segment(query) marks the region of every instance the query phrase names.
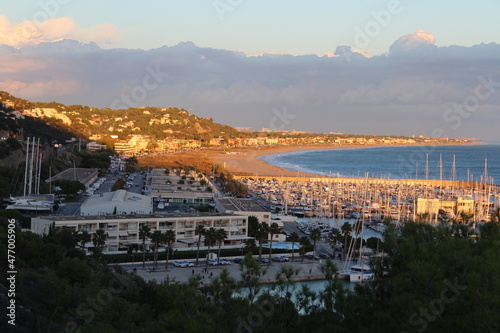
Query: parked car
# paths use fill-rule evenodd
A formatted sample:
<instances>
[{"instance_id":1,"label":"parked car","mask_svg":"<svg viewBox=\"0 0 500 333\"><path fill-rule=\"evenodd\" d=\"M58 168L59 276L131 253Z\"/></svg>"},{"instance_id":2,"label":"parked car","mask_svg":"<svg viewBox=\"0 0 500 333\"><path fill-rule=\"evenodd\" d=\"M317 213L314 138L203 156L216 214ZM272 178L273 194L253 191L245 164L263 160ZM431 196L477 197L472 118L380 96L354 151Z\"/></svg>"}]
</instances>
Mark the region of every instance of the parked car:
<instances>
[{"instance_id":1,"label":"parked car","mask_svg":"<svg viewBox=\"0 0 500 333\"><path fill-rule=\"evenodd\" d=\"M183 261L178 260L174 260L176 261L173 261L174 266L177 267L187 267L187 263Z\"/></svg>"},{"instance_id":2,"label":"parked car","mask_svg":"<svg viewBox=\"0 0 500 333\"><path fill-rule=\"evenodd\" d=\"M321 258L325 259L329 259L332 257L327 253L322 253L318 256Z\"/></svg>"},{"instance_id":3,"label":"parked car","mask_svg":"<svg viewBox=\"0 0 500 333\"><path fill-rule=\"evenodd\" d=\"M230 265L231 263L229 260L222 258L220 259L219 260L220 264L223 265Z\"/></svg>"},{"instance_id":4,"label":"parked car","mask_svg":"<svg viewBox=\"0 0 500 333\"><path fill-rule=\"evenodd\" d=\"M265 257L261 257L260 262L263 263L269 263L269 259ZM258 258L257 259L258 261Z\"/></svg>"},{"instance_id":5,"label":"parked car","mask_svg":"<svg viewBox=\"0 0 500 333\"><path fill-rule=\"evenodd\" d=\"M305 258L310 259L319 260L320 258L319 256L311 254L306 254Z\"/></svg>"},{"instance_id":6,"label":"parked car","mask_svg":"<svg viewBox=\"0 0 500 333\"><path fill-rule=\"evenodd\" d=\"M189 260L185 260L187 261L183 261L186 263L187 267L193 267L195 266L193 261Z\"/></svg>"},{"instance_id":7,"label":"parked car","mask_svg":"<svg viewBox=\"0 0 500 333\"><path fill-rule=\"evenodd\" d=\"M276 256L272 258L273 261L282 262L289 261L289 258L288 257L283 255L278 255L280 256Z\"/></svg>"},{"instance_id":8,"label":"parked car","mask_svg":"<svg viewBox=\"0 0 500 333\"><path fill-rule=\"evenodd\" d=\"M214 266L216 266L218 263L217 259L209 259L208 262L209 260L209 265Z\"/></svg>"},{"instance_id":9,"label":"parked car","mask_svg":"<svg viewBox=\"0 0 500 333\"><path fill-rule=\"evenodd\" d=\"M243 258L239 257L237 258L235 258L234 261L235 263L239 263L243 261Z\"/></svg>"}]
</instances>

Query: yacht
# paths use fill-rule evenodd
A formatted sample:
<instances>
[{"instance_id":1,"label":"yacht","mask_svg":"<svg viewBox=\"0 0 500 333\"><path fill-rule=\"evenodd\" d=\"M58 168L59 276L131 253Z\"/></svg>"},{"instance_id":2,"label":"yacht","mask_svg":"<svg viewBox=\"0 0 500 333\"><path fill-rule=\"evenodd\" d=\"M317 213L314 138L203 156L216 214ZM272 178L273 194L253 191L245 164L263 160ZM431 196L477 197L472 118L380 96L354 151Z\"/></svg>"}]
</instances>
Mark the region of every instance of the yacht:
<instances>
[{"instance_id":1,"label":"yacht","mask_svg":"<svg viewBox=\"0 0 500 333\"><path fill-rule=\"evenodd\" d=\"M13 209L31 211L53 211L54 207L54 203L47 201L42 201L30 198L16 198L10 197L10 203L6 207L6 209Z\"/></svg>"}]
</instances>

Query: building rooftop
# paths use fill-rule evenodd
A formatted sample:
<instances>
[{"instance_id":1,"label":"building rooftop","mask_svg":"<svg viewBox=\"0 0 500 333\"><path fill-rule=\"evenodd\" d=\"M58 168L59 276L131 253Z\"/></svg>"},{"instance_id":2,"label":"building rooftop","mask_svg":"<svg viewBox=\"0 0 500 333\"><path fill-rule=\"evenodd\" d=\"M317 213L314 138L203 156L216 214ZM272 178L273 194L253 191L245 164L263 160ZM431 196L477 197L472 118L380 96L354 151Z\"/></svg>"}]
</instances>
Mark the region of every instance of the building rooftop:
<instances>
[{"instance_id":1,"label":"building rooftop","mask_svg":"<svg viewBox=\"0 0 500 333\"><path fill-rule=\"evenodd\" d=\"M128 192L125 190L119 190L115 191L92 195L82 206L95 206L106 205L112 203L122 203L128 205L148 207L152 206L151 205L151 197L142 195L136 193Z\"/></svg>"},{"instance_id":2,"label":"building rooftop","mask_svg":"<svg viewBox=\"0 0 500 333\"><path fill-rule=\"evenodd\" d=\"M223 199L218 199L219 203L228 211L240 211L261 212L268 212L268 210L260 204L253 199L229 198L221 198Z\"/></svg>"},{"instance_id":3,"label":"building rooftop","mask_svg":"<svg viewBox=\"0 0 500 333\"><path fill-rule=\"evenodd\" d=\"M205 217L209 218L216 217L232 216L236 217L240 215L235 214L231 214L198 212L199 213L187 213L147 214L134 214L112 215L90 216L41 216L37 218L41 220L60 221L74 221L79 220L83 221L88 220L113 220L120 219L124 220L129 219L154 219L177 218L186 218Z\"/></svg>"},{"instance_id":4,"label":"building rooftop","mask_svg":"<svg viewBox=\"0 0 500 333\"><path fill-rule=\"evenodd\" d=\"M69 180L74 180L79 181L83 183L85 183L97 173L98 171L97 169L83 168L71 168L61 172L46 180L46 182L51 181L55 181L60 179Z\"/></svg>"}]
</instances>

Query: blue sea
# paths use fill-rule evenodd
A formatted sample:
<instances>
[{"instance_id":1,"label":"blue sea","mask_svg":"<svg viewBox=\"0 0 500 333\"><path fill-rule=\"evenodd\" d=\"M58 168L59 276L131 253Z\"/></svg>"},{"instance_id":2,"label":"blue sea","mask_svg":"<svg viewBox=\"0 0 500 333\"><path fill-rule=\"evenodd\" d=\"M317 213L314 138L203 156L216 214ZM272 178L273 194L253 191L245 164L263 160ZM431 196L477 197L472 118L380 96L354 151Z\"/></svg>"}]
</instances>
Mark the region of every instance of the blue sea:
<instances>
[{"instance_id":1,"label":"blue sea","mask_svg":"<svg viewBox=\"0 0 500 333\"><path fill-rule=\"evenodd\" d=\"M485 177L496 184L500 184L500 142L480 142L484 144L472 145L408 146L392 147L378 147L298 151L261 156L260 159L270 164L300 173L309 173L330 176L363 178L367 172L370 178L409 179L441 179L448 180L471 181L484 181Z\"/></svg>"}]
</instances>

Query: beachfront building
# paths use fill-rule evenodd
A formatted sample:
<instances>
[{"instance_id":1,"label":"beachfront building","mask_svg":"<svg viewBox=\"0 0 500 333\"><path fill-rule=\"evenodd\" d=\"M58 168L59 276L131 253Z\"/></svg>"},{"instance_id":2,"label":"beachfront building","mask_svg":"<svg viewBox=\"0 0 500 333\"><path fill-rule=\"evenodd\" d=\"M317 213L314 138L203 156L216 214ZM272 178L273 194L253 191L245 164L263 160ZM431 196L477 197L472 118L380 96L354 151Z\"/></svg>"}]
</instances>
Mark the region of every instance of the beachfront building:
<instances>
[{"instance_id":1,"label":"beachfront building","mask_svg":"<svg viewBox=\"0 0 500 333\"><path fill-rule=\"evenodd\" d=\"M120 215L125 214L152 214L152 202L151 197L142 195L136 193L128 192L124 190L115 191L92 195L87 201L82 204L80 211L82 216Z\"/></svg>"},{"instance_id":2,"label":"beachfront building","mask_svg":"<svg viewBox=\"0 0 500 333\"><path fill-rule=\"evenodd\" d=\"M192 213L188 214L161 214L127 215L83 216L44 216L33 218L31 228L32 232L42 235L47 234L51 225L57 228L70 228L77 232L87 231L92 237L99 228L106 232L107 238L104 252L126 250L130 244L143 244L139 236L139 231L142 225L147 225L151 228L151 232L158 230L163 233L168 230L174 230L176 237L175 247L180 248L195 247L198 240L195 230L199 224L206 228L225 229L229 237L224 241L224 245L242 245L248 238L248 216L214 213ZM88 243L86 247L92 247L92 243ZM150 247L149 239L146 243Z\"/></svg>"}]
</instances>

